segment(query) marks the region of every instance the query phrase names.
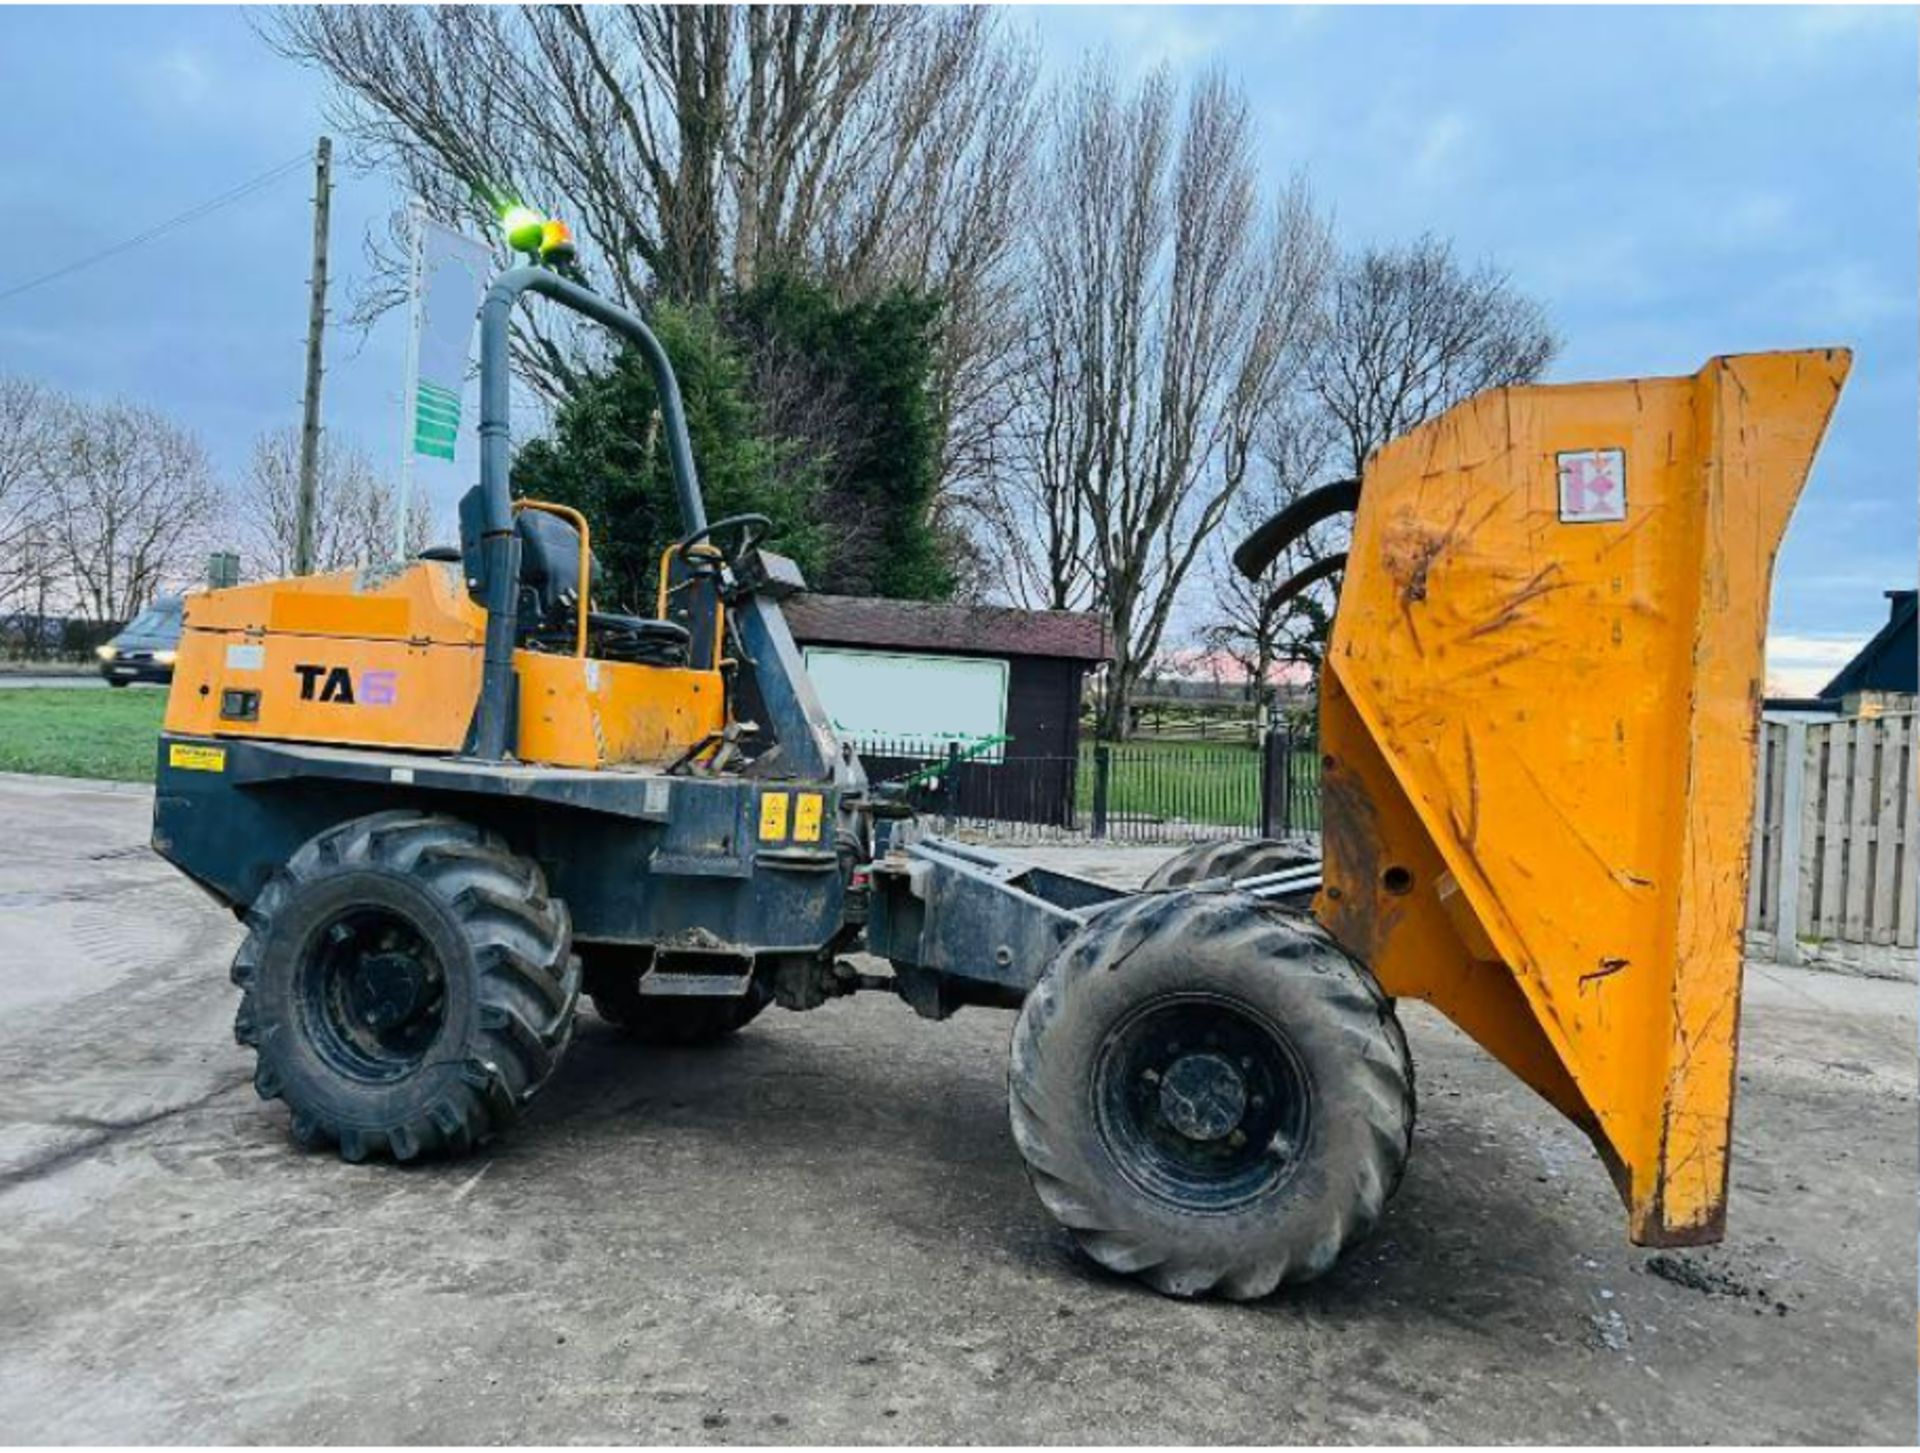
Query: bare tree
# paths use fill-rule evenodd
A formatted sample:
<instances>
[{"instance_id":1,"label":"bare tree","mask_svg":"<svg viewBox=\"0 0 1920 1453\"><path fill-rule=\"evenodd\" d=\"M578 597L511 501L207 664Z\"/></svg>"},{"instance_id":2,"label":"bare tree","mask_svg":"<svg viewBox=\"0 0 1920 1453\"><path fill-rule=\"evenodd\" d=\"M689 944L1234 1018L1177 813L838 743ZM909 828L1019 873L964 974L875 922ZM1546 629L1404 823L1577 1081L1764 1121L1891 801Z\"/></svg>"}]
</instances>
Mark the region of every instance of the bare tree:
<instances>
[{"instance_id":1,"label":"bare tree","mask_svg":"<svg viewBox=\"0 0 1920 1453\"><path fill-rule=\"evenodd\" d=\"M349 501L351 552L351 563L364 565L391 559L401 532L397 529L398 491L393 483L368 471L359 492ZM404 538L400 546L402 558L410 561L432 542L434 521L430 503L416 490L408 500Z\"/></svg>"},{"instance_id":2,"label":"bare tree","mask_svg":"<svg viewBox=\"0 0 1920 1453\"><path fill-rule=\"evenodd\" d=\"M582 265L598 288L635 306L654 296L705 302L781 269L819 278L851 298L900 282L939 292L947 307L939 386L952 470L975 468L984 449L977 420L1007 345L1008 262L1033 126L1034 55L987 9L847 6L352 7L321 5L276 12L264 25L283 52L324 69L338 86L332 117L370 162L388 167L443 220L492 233L498 206L515 199L562 211L583 237ZM530 314L519 321L518 356L530 380L556 394L569 391L582 355L576 335ZM368 300L374 310L393 302L402 270L377 247L387 291Z\"/></svg>"},{"instance_id":3,"label":"bare tree","mask_svg":"<svg viewBox=\"0 0 1920 1453\"><path fill-rule=\"evenodd\" d=\"M1279 592L1280 584L1346 549L1351 524L1344 517L1326 521L1297 541L1255 582L1243 579L1227 559L1232 545L1308 489L1337 477L1359 477L1370 454L1382 444L1479 391L1536 379L1558 347L1541 309L1489 266L1463 270L1447 244L1429 236L1401 248L1363 250L1342 262L1329 289L1326 315L1301 374L1301 384L1263 426L1261 478L1236 502L1235 538L1216 544L1208 564L1212 593L1203 638L1246 670L1257 701L1273 702L1275 673L1291 664L1318 674L1340 580L1331 574L1295 596Z\"/></svg>"},{"instance_id":4,"label":"bare tree","mask_svg":"<svg viewBox=\"0 0 1920 1453\"><path fill-rule=\"evenodd\" d=\"M0 609L34 608L37 613L54 586L45 541L50 519L53 479L68 404L61 396L26 378L0 376Z\"/></svg>"},{"instance_id":5,"label":"bare tree","mask_svg":"<svg viewBox=\"0 0 1920 1453\"><path fill-rule=\"evenodd\" d=\"M196 438L149 409L123 403L72 406L66 409L51 482L53 509L48 537L60 570L79 608L96 621L127 621L166 588L181 586L196 577L221 503L206 454Z\"/></svg>"},{"instance_id":6,"label":"bare tree","mask_svg":"<svg viewBox=\"0 0 1920 1453\"><path fill-rule=\"evenodd\" d=\"M331 571L390 559L395 549L397 490L378 476L364 450L325 435L318 460L314 522L314 561L316 570ZM291 575L294 570L299 470L299 430L291 425L256 437L249 470L240 492L246 564L249 574L269 577ZM406 553L410 556L427 544L431 520L427 503L416 494L410 501Z\"/></svg>"},{"instance_id":7,"label":"bare tree","mask_svg":"<svg viewBox=\"0 0 1920 1453\"><path fill-rule=\"evenodd\" d=\"M1235 501L1227 524L1209 546L1207 573L1211 597L1201 637L1209 648L1233 661L1246 681L1250 700L1263 709L1276 703L1281 675L1292 667L1315 673L1322 659L1337 578L1283 597L1281 584L1344 546L1344 529L1328 521L1297 542L1257 580L1246 579L1231 563L1232 550L1259 525L1325 479L1339 442L1331 417L1310 399L1290 394L1263 425L1259 447L1262 470Z\"/></svg>"},{"instance_id":8,"label":"bare tree","mask_svg":"<svg viewBox=\"0 0 1920 1453\"><path fill-rule=\"evenodd\" d=\"M1256 434L1313 336L1332 245L1301 184L1264 206L1256 186L1246 102L1216 75L1195 84L1183 109L1164 70L1124 96L1105 67L1090 67L1055 103L1045 175L1035 196L1033 283L1028 307L1035 320L1015 389L1015 441L1001 485L980 506L1011 564L1010 592L1032 605L1100 608L1111 618L1115 655L1099 723L1104 736L1125 735L1130 691L1161 648L1180 588L1254 467Z\"/></svg>"},{"instance_id":9,"label":"bare tree","mask_svg":"<svg viewBox=\"0 0 1920 1453\"><path fill-rule=\"evenodd\" d=\"M1343 262L1332 286L1327 333L1305 374L1310 388L1340 430L1347 477L1359 477L1372 450L1478 391L1536 380L1558 351L1559 342L1539 304L1514 290L1505 275L1486 263L1470 270L1461 266L1447 242L1427 235L1404 247L1363 250Z\"/></svg>"}]
</instances>

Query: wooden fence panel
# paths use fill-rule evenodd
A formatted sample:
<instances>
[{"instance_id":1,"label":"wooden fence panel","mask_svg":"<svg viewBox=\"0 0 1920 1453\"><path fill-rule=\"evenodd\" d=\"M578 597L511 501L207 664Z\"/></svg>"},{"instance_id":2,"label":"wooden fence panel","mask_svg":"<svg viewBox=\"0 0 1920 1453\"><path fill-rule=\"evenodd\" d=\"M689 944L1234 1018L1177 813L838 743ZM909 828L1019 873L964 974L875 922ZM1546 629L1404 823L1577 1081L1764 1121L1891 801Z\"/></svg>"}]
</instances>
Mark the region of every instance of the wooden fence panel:
<instances>
[{"instance_id":1,"label":"wooden fence panel","mask_svg":"<svg viewBox=\"0 0 1920 1453\"><path fill-rule=\"evenodd\" d=\"M1884 734L1881 722L1860 721L1854 725L1852 759L1849 763L1845 850L1845 891L1840 907L1841 937L1848 942L1868 942L1873 814L1877 800L1876 783L1879 746Z\"/></svg>"},{"instance_id":2,"label":"wooden fence panel","mask_svg":"<svg viewBox=\"0 0 1920 1453\"><path fill-rule=\"evenodd\" d=\"M1790 750L1797 747L1804 756L1804 742L1801 736L1789 732L1785 726L1770 724L1773 752L1771 792L1765 800L1767 820L1769 916L1777 918L1783 886L1798 892L1799 864L1787 861L1788 836L1785 815L1789 801L1797 801L1797 792L1789 793L1788 777L1800 768L1791 759Z\"/></svg>"},{"instance_id":3,"label":"wooden fence panel","mask_svg":"<svg viewBox=\"0 0 1920 1453\"><path fill-rule=\"evenodd\" d=\"M1821 872L1817 892L1815 931L1823 938L1841 937L1846 860L1846 840L1849 775L1854 724L1850 721L1836 721L1823 729L1826 746L1822 790L1820 862Z\"/></svg>"},{"instance_id":4,"label":"wooden fence panel","mask_svg":"<svg viewBox=\"0 0 1920 1453\"><path fill-rule=\"evenodd\" d=\"M1765 904L1764 913L1770 929L1776 926L1783 885L1791 884L1797 892L1798 864L1786 862L1787 838L1785 811L1789 797L1788 778L1799 766L1790 760L1789 751L1797 747L1804 751L1803 742L1783 725L1769 722L1766 726L1768 756L1765 764L1767 771L1767 794L1759 800L1764 848L1763 875Z\"/></svg>"},{"instance_id":5,"label":"wooden fence panel","mask_svg":"<svg viewBox=\"0 0 1920 1453\"><path fill-rule=\"evenodd\" d=\"M1807 727L1804 732L1805 742L1800 762L1791 769L1802 774L1799 798L1800 826L1798 837L1799 863L1793 881L1793 889L1798 895L1798 909L1795 920L1800 932L1817 934L1817 895L1823 868L1821 824L1825 794L1825 763L1829 744L1826 729L1822 727Z\"/></svg>"},{"instance_id":6,"label":"wooden fence panel","mask_svg":"<svg viewBox=\"0 0 1920 1453\"><path fill-rule=\"evenodd\" d=\"M1750 928L1774 934L1781 958L1795 957L1794 936L1914 948L1920 928L1920 721L1913 713L1890 713L1879 717L1829 720L1781 717L1764 722L1757 757L1748 921ZM1798 808L1797 831L1790 830L1785 817Z\"/></svg>"},{"instance_id":7,"label":"wooden fence panel","mask_svg":"<svg viewBox=\"0 0 1920 1453\"><path fill-rule=\"evenodd\" d=\"M1774 794L1784 780L1780 762L1785 727L1765 720L1760 725L1756 747L1756 794L1749 857L1746 921L1749 928L1772 932L1776 926L1778 894L1773 890L1777 882L1777 860L1775 853L1779 839L1780 813Z\"/></svg>"},{"instance_id":8,"label":"wooden fence panel","mask_svg":"<svg viewBox=\"0 0 1920 1453\"><path fill-rule=\"evenodd\" d=\"M1908 948L1920 946L1920 850L1920 767L1920 719L1909 716L1907 722L1899 818L1901 852L1897 887L1896 944Z\"/></svg>"},{"instance_id":9,"label":"wooden fence panel","mask_svg":"<svg viewBox=\"0 0 1920 1453\"><path fill-rule=\"evenodd\" d=\"M1899 880L1898 873L1903 853L1899 823L1907 739L1911 732L1912 718L1895 716L1882 719L1878 724L1877 763L1877 791L1872 798L1872 822L1868 829L1872 839L1872 864L1867 941L1884 945L1894 941Z\"/></svg>"}]
</instances>

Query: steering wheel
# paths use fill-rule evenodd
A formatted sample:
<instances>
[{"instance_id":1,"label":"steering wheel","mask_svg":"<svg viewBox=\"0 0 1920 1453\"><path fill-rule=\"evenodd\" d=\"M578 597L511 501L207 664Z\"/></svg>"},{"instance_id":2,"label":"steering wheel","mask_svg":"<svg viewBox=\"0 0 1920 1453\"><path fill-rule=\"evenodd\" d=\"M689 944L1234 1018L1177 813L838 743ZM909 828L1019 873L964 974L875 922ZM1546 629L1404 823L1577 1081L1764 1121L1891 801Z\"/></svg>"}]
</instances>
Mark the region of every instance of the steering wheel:
<instances>
[{"instance_id":1,"label":"steering wheel","mask_svg":"<svg viewBox=\"0 0 1920 1453\"><path fill-rule=\"evenodd\" d=\"M703 542L712 543L714 536L727 531L737 532L737 538L732 541L732 550L720 550L722 560L730 569L767 536L773 526L771 520L762 514L743 513L714 521L681 537L671 549L685 560L689 549Z\"/></svg>"}]
</instances>

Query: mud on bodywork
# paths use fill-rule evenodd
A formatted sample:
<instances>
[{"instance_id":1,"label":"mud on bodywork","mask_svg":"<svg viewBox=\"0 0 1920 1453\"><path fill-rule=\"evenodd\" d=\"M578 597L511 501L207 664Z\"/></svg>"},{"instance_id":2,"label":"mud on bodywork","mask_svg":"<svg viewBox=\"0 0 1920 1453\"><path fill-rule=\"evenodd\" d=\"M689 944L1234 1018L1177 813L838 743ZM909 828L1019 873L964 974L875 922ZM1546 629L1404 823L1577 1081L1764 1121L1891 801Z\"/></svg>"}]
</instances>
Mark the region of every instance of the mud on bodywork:
<instances>
[{"instance_id":1,"label":"mud on bodywork","mask_svg":"<svg viewBox=\"0 0 1920 1453\"><path fill-rule=\"evenodd\" d=\"M1476 398L1377 452L1365 475L1322 691L1326 883L1315 910L1346 947L1368 961L1390 993L1429 999L1591 1135L1619 1185L1637 1242L1670 1246L1719 1239L1724 1224L1755 735L1772 561L1850 362L1842 349L1718 358L1692 377L1504 390Z\"/></svg>"}]
</instances>

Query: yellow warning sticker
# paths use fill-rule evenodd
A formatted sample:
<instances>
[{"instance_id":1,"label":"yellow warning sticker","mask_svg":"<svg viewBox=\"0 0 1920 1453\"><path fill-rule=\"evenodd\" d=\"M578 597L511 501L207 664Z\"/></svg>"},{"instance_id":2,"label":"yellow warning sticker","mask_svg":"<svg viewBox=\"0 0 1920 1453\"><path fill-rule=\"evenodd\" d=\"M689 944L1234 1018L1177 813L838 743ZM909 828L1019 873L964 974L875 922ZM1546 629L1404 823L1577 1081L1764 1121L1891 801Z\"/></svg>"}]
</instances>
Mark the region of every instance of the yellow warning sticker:
<instances>
[{"instance_id":1,"label":"yellow warning sticker","mask_svg":"<svg viewBox=\"0 0 1920 1453\"><path fill-rule=\"evenodd\" d=\"M819 842L821 835L823 800L821 794L813 793L797 793L795 805L793 837L796 842Z\"/></svg>"},{"instance_id":2,"label":"yellow warning sticker","mask_svg":"<svg viewBox=\"0 0 1920 1453\"><path fill-rule=\"evenodd\" d=\"M781 841L787 837L789 805L789 794L785 792L767 792L762 795L760 803L759 836L762 841Z\"/></svg>"},{"instance_id":3,"label":"yellow warning sticker","mask_svg":"<svg viewBox=\"0 0 1920 1453\"><path fill-rule=\"evenodd\" d=\"M225 748L172 742L169 747L169 766L180 769L194 771L224 772L226 753Z\"/></svg>"}]
</instances>

